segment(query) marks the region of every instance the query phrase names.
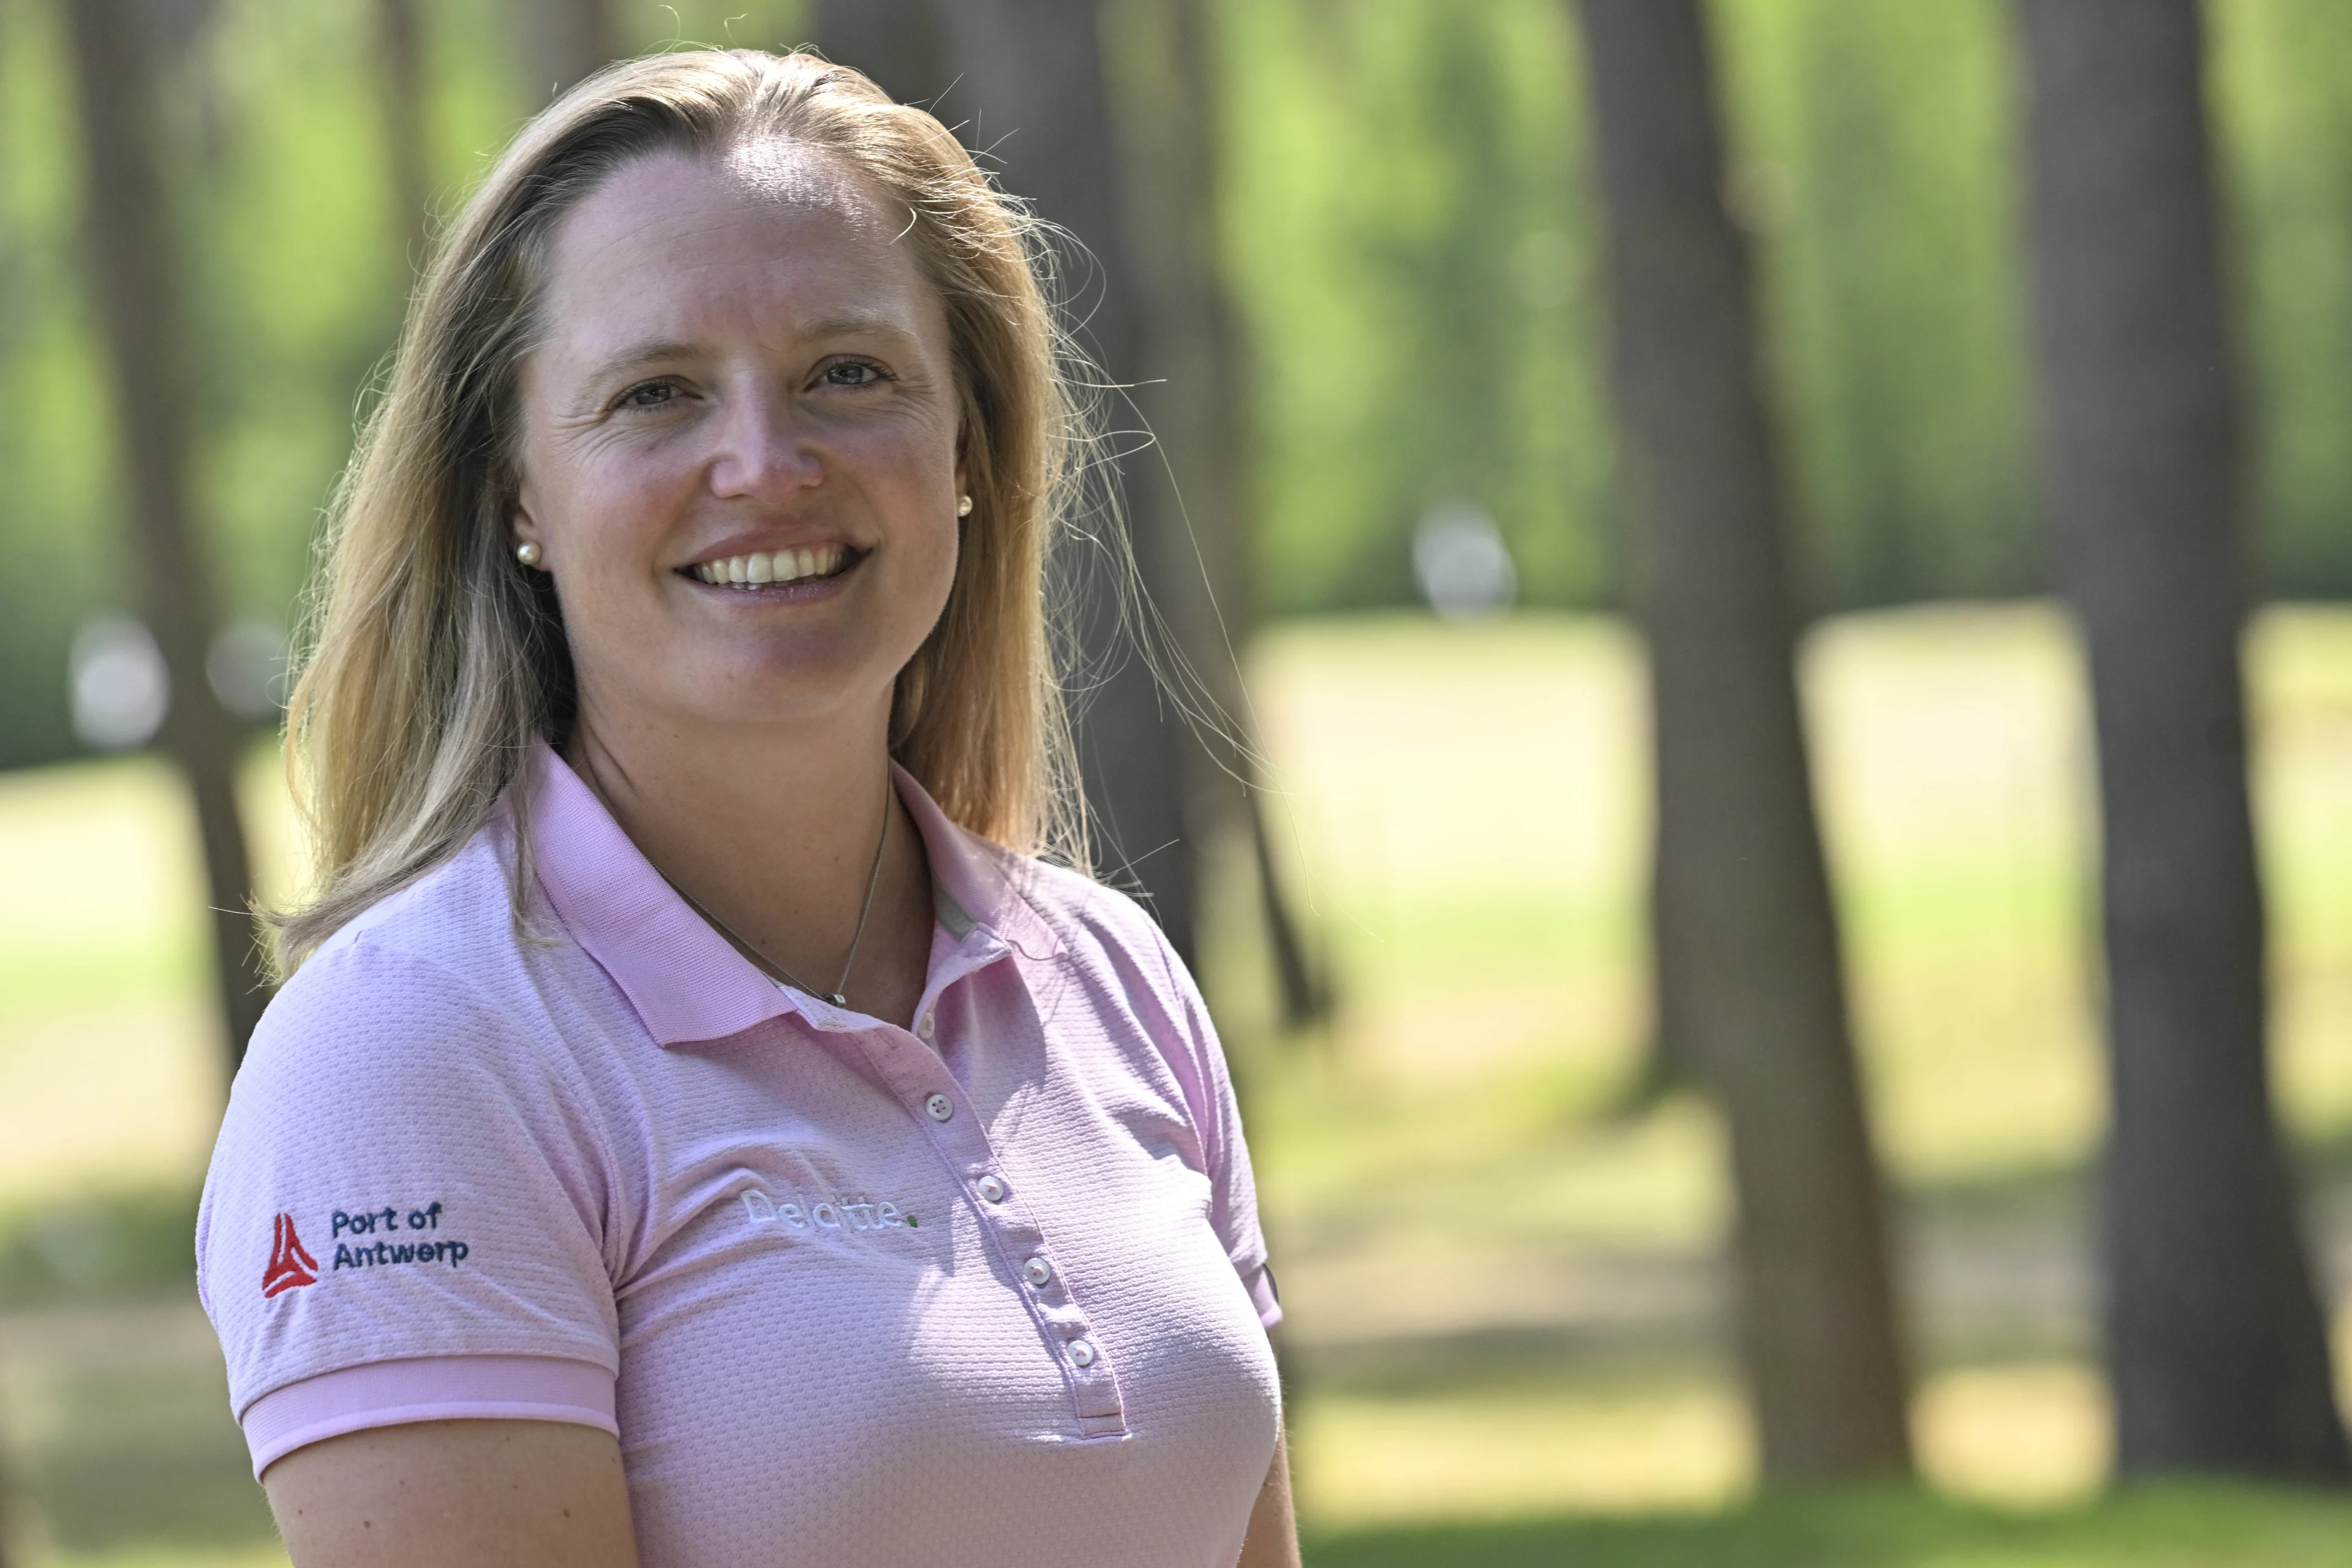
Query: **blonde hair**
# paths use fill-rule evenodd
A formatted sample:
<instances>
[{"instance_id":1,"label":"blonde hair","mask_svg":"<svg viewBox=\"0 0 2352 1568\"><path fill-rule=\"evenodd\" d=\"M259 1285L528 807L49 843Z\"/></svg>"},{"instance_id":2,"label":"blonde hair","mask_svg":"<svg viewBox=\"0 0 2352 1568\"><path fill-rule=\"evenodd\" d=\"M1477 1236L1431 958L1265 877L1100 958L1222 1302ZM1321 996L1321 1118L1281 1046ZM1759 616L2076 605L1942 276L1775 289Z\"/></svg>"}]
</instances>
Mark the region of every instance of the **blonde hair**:
<instances>
[{"instance_id":1,"label":"blonde hair","mask_svg":"<svg viewBox=\"0 0 2352 1568\"><path fill-rule=\"evenodd\" d=\"M574 89L526 126L450 225L417 288L387 382L338 492L310 614L310 651L290 699L287 766L310 837L317 889L310 902L276 916L279 965L290 969L348 920L457 854L505 799L517 816L514 896L520 922L530 886L527 791L513 787L535 742L561 742L572 721L573 670L551 584L510 555L518 370L539 329L536 301L551 237L563 216L620 166L665 151L708 155L776 137L829 153L908 213L905 240L946 307L963 430L961 459L973 502L947 606L932 634L897 679L890 752L964 827L1014 849L1085 862L1084 826L1044 596L1046 543L1073 491L1078 417L1044 282L1046 255L1035 219L992 186L960 143L927 112L894 103L861 74L810 55L731 50L669 54L616 64Z\"/></svg>"}]
</instances>

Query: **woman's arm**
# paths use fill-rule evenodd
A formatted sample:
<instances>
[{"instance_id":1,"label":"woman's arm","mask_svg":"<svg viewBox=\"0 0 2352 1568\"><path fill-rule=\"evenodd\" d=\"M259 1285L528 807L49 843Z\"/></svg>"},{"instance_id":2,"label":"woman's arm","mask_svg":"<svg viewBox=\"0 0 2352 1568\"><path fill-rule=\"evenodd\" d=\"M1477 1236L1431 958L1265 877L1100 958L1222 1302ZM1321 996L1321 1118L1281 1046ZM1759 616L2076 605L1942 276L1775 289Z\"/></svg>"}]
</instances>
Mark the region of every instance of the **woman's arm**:
<instances>
[{"instance_id":1,"label":"woman's arm","mask_svg":"<svg viewBox=\"0 0 2352 1568\"><path fill-rule=\"evenodd\" d=\"M262 1480L295 1568L403 1568L426 1563L440 1568L639 1568L618 1446L612 1435L589 1426L543 1421L463 1419L373 1428L300 1447L270 1465Z\"/></svg>"},{"instance_id":2,"label":"woman's arm","mask_svg":"<svg viewBox=\"0 0 2352 1568\"><path fill-rule=\"evenodd\" d=\"M1248 1523L1244 1544L1235 1568L1299 1568L1301 1561L1296 1526L1286 1457L1286 1437L1278 1437L1275 1455Z\"/></svg>"}]
</instances>

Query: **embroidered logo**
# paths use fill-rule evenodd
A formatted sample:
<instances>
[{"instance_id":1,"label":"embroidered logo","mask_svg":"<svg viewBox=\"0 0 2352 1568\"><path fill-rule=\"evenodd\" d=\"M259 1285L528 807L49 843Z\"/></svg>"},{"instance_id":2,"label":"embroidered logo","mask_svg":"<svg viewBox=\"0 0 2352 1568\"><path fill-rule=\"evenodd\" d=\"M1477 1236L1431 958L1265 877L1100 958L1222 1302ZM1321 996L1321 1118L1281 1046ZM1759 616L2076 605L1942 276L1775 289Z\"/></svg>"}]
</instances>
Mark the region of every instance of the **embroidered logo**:
<instances>
[{"instance_id":1,"label":"embroidered logo","mask_svg":"<svg viewBox=\"0 0 2352 1568\"><path fill-rule=\"evenodd\" d=\"M406 1240L341 1242L341 1237L373 1236L394 1237L404 1234L404 1215L395 1205L383 1208L352 1213L338 1209L332 1213L331 1239L338 1239L332 1266L335 1270L407 1265L423 1266L445 1263L454 1270L470 1255L470 1246L466 1241L411 1237ZM404 1219L405 1232L437 1232L445 1205L436 1200L425 1207L408 1210Z\"/></svg>"},{"instance_id":2,"label":"embroidered logo","mask_svg":"<svg viewBox=\"0 0 2352 1568\"><path fill-rule=\"evenodd\" d=\"M846 1199L821 1200L806 1203L773 1199L766 1193L754 1187L740 1194L749 1221L754 1226L777 1226L794 1230L843 1231L879 1231L896 1227L918 1228L919 1224L914 1214L903 1212L897 1204Z\"/></svg>"},{"instance_id":3,"label":"embroidered logo","mask_svg":"<svg viewBox=\"0 0 2352 1568\"><path fill-rule=\"evenodd\" d=\"M275 1217L273 1247L263 1281L264 1299L273 1298L286 1290L316 1283L318 1263L301 1244L291 1215L281 1212Z\"/></svg>"}]
</instances>

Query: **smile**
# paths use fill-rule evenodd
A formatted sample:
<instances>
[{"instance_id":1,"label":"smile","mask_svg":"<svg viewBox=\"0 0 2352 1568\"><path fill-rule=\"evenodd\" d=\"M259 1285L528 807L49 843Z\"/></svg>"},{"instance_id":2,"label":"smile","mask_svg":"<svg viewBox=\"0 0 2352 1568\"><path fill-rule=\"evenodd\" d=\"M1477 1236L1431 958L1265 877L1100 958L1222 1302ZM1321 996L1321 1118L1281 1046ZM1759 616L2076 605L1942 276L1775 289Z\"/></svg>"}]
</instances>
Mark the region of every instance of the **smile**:
<instances>
[{"instance_id":1,"label":"smile","mask_svg":"<svg viewBox=\"0 0 2352 1568\"><path fill-rule=\"evenodd\" d=\"M680 568L682 574L712 585L751 587L771 586L834 577L856 563L866 553L836 543L732 556Z\"/></svg>"}]
</instances>

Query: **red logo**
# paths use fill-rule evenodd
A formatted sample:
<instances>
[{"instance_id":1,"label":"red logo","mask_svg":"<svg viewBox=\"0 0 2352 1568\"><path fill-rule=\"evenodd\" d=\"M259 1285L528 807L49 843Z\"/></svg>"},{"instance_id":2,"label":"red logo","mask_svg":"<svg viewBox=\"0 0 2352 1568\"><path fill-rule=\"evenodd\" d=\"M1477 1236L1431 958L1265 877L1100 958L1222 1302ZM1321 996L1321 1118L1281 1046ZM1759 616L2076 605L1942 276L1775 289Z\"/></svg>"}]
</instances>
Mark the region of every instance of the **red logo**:
<instances>
[{"instance_id":1,"label":"red logo","mask_svg":"<svg viewBox=\"0 0 2352 1568\"><path fill-rule=\"evenodd\" d=\"M290 1215L281 1213L276 1216L272 1252L263 1281L264 1298L272 1298L285 1290L315 1283L317 1262L303 1247Z\"/></svg>"}]
</instances>

